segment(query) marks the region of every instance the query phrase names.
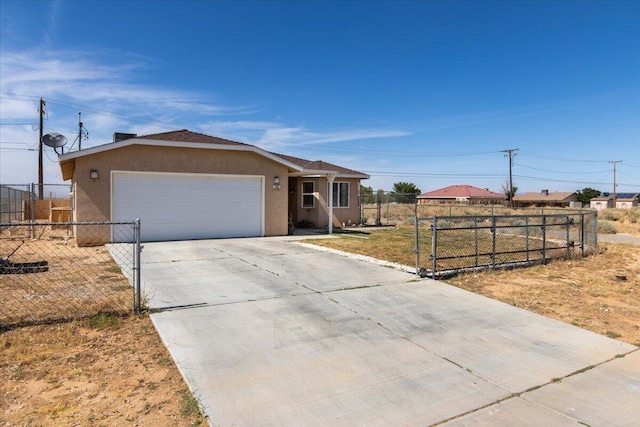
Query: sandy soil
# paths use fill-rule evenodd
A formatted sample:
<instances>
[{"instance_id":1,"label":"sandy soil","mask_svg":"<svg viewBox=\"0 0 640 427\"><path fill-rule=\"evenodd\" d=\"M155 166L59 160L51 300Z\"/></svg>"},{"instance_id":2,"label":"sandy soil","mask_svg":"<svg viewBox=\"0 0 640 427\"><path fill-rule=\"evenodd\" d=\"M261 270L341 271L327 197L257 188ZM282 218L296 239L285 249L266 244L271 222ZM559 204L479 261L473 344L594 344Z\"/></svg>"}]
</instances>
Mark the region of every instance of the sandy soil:
<instances>
[{"instance_id":1,"label":"sandy soil","mask_svg":"<svg viewBox=\"0 0 640 427\"><path fill-rule=\"evenodd\" d=\"M187 426L206 425L192 396L188 390L168 352L162 344L148 317L130 317L101 316L88 320L69 323L18 328L0 334L0 399L2 426Z\"/></svg>"}]
</instances>

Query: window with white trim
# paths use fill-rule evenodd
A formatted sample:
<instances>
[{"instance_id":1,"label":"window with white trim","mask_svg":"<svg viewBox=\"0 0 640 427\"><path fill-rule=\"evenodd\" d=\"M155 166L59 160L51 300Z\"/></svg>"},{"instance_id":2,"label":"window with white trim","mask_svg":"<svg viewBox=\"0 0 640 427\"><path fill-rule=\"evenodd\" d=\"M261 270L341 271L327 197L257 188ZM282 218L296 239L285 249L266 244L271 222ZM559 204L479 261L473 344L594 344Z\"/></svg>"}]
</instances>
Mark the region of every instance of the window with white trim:
<instances>
[{"instance_id":1,"label":"window with white trim","mask_svg":"<svg viewBox=\"0 0 640 427\"><path fill-rule=\"evenodd\" d=\"M311 181L304 181L302 184L302 208L315 208L315 182Z\"/></svg>"},{"instance_id":2,"label":"window with white trim","mask_svg":"<svg viewBox=\"0 0 640 427\"><path fill-rule=\"evenodd\" d=\"M350 187L349 182L333 182L333 207L340 207L349 208L349 195Z\"/></svg>"}]
</instances>

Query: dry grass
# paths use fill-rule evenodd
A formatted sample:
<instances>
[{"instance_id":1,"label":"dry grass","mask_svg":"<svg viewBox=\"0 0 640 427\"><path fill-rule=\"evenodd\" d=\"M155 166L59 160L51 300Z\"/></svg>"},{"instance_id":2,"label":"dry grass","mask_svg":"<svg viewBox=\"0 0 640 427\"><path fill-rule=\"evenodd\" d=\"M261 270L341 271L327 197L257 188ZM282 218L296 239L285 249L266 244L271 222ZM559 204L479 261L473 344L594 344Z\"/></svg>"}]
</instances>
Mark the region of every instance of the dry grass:
<instances>
[{"instance_id":1,"label":"dry grass","mask_svg":"<svg viewBox=\"0 0 640 427\"><path fill-rule=\"evenodd\" d=\"M206 424L189 392L168 352L161 342L148 317L121 317L101 315L86 320L54 325L43 325L19 328L0 333L0 394L4 425L32 425L45 426L76 425L81 426L146 425L193 426Z\"/></svg>"},{"instance_id":2,"label":"dry grass","mask_svg":"<svg viewBox=\"0 0 640 427\"><path fill-rule=\"evenodd\" d=\"M582 258L565 261L555 261L549 264L507 271L487 271L462 275L446 280L452 285L502 301L506 303L584 328L594 332L640 346L640 247L621 244L601 244L601 253Z\"/></svg>"}]
</instances>

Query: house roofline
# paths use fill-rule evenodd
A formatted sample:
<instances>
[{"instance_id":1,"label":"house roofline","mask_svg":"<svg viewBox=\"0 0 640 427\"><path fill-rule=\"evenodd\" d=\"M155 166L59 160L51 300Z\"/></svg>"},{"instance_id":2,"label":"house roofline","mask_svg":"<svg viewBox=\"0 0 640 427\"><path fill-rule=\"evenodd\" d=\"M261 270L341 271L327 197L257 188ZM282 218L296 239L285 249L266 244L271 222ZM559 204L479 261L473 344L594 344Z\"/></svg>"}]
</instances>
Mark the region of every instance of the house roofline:
<instances>
[{"instance_id":1,"label":"house roofline","mask_svg":"<svg viewBox=\"0 0 640 427\"><path fill-rule=\"evenodd\" d=\"M133 145L147 145L161 147L190 148L218 150L253 152L281 164L286 166L292 170L302 172L302 167L255 146L247 144L240 144L236 145L228 144L218 144L195 142L172 141L137 138L132 138L107 144L63 154L59 156L59 162L65 162L79 158Z\"/></svg>"},{"instance_id":2,"label":"house roofline","mask_svg":"<svg viewBox=\"0 0 640 427\"><path fill-rule=\"evenodd\" d=\"M309 169L305 169L299 172L290 173L289 176L294 177L301 177L312 178L325 177L332 173L337 178L341 178L345 179L349 178L360 179L370 179L370 176L366 174L355 174L341 173L338 171Z\"/></svg>"}]
</instances>

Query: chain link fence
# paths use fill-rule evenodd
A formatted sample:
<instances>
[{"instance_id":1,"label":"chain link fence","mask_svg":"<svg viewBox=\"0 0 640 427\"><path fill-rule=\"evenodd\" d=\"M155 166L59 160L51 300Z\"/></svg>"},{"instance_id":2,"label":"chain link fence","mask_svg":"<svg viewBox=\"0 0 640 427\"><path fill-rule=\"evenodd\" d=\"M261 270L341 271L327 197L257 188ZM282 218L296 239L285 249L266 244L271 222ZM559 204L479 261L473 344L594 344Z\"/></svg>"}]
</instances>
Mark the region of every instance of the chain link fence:
<instances>
[{"instance_id":1,"label":"chain link fence","mask_svg":"<svg viewBox=\"0 0 640 427\"><path fill-rule=\"evenodd\" d=\"M525 215L475 215L419 217L415 224L416 248L416 269L421 276L438 277L451 275L467 270L514 267L543 263L555 258L566 258L574 256L583 256L594 251L597 247L597 211L580 211L561 214Z\"/></svg>"},{"instance_id":2,"label":"chain link fence","mask_svg":"<svg viewBox=\"0 0 640 427\"><path fill-rule=\"evenodd\" d=\"M413 193L398 193L391 191L378 190L375 194L360 194L361 218L360 225L365 226L392 226L411 223L415 215L416 200L417 195Z\"/></svg>"},{"instance_id":3,"label":"chain link fence","mask_svg":"<svg viewBox=\"0 0 640 427\"><path fill-rule=\"evenodd\" d=\"M59 321L86 317L101 313L123 313L140 310L142 305L140 294L140 222L83 223L63 222L27 222L0 222L0 328ZM86 244L80 247L76 244L74 235L77 231L86 236L96 236L95 245ZM112 242L134 242L130 243L104 243L104 234L112 236Z\"/></svg>"}]
</instances>

